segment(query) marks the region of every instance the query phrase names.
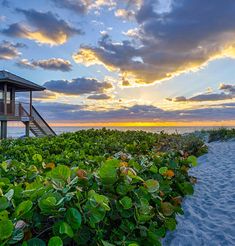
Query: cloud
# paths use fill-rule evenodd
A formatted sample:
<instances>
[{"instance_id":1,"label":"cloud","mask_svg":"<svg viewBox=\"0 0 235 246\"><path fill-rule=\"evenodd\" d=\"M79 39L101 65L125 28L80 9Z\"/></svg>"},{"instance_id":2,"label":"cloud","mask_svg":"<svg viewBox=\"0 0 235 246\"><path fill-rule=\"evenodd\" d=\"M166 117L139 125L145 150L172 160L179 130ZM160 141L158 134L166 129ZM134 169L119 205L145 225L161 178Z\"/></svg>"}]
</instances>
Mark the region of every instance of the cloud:
<instances>
[{"instance_id":1,"label":"cloud","mask_svg":"<svg viewBox=\"0 0 235 246\"><path fill-rule=\"evenodd\" d=\"M102 37L97 46L81 46L79 51L74 56L74 60L79 63L83 63L87 65L100 64L104 65L110 71L118 71L127 78L134 78L136 83L151 83L170 78L184 72L194 70L204 65L211 60L226 56L235 57L235 0L227 0L225 5L222 0L214 0L212 5L210 1L198 0L172 0L170 8L163 12L158 11L160 1L153 0L144 1L135 16L138 26L138 35L132 40L117 42L108 37ZM135 61L133 57L140 57L143 62Z\"/></svg>"},{"instance_id":2,"label":"cloud","mask_svg":"<svg viewBox=\"0 0 235 246\"><path fill-rule=\"evenodd\" d=\"M100 100L106 100L111 99L111 96L110 96L106 94L93 94L95 95L91 95L87 97L87 99Z\"/></svg>"},{"instance_id":3,"label":"cloud","mask_svg":"<svg viewBox=\"0 0 235 246\"><path fill-rule=\"evenodd\" d=\"M127 20L134 20L135 14L135 12L131 10L123 9L117 9L115 12L115 16L122 19Z\"/></svg>"},{"instance_id":4,"label":"cloud","mask_svg":"<svg viewBox=\"0 0 235 246\"><path fill-rule=\"evenodd\" d=\"M17 62L17 65L20 67L32 69L34 69L38 67L42 68L46 70L50 70L57 71L67 72L72 70L72 66L70 62L70 61L59 58L50 58L52 59L44 60L37 60L39 61L32 60L30 61L26 59L23 59Z\"/></svg>"},{"instance_id":5,"label":"cloud","mask_svg":"<svg viewBox=\"0 0 235 246\"><path fill-rule=\"evenodd\" d=\"M84 14L87 11L89 4L90 1L88 0L62 0L64 1L58 0L52 0L52 2L54 2L57 7L62 8L68 9L75 12L80 14Z\"/></svg>"},{"instance_id":6,"label":"cloud","mask_svg":"<svg viewBox=\"0 0 235 246\"><path fill-rule=\"evenodd\" d=\"M21 43L16 43L16 44L3 40L0 44L0 60L10 60L16 58L21 54L18 50L18 48L22 48L27 46Z\"/></svg>"},{"instance_id":7,"label":"cloud","mask_svg":"<svg viewBox=\"0 0 235 246\"><path fill-rule=\"evenodd\" d=\"M122 81L122 86L124 87L131 86L131 84L127 79L123 78Z\"/></svg>"},{"instance_id":8,"label":"cloud","mask_svg":"<svg viewBox=\"0 0 235 246\"><path fill-rule=\"evenodd\" d=\"M218 101L227 100L235 98L235 85L223 84L223 83L219 85L219 90L220 90L224 91L219 93L214 93L211 91L188 98L184 97L185 96L180 96L173 98L166 98L166 100L176 102L195 102L214 101Z\"/></svg>"},{"instance_id":9,"label":"cloud","mask_svg":"<svg viewBox=\"0 0 235 246\"><path fill-rule=\"evenodd\" d=\"M117 6L116 5L115 1L111 0L62 0L64 1L58 0L50 0L55 3L56 6L60 8L67 9L74 12L78 14L83 14L91 10L98 10L103 7L107 7L111 8L115 6Z\"/></svg>"},{"instance_id":10,"label":"cloud","mask_svg":"<svg viewBox=\"0 0 235 246\"><path fill-rule=\"evenodd\" d=\"M61 120L61 114L64 120L69 122L73 121L80 122L118 122L149 121L153 122L172 121L183 121L187 122L194 121L219 121L234 120L235 110L235 104L229 104L228 106L220 107L222 106L209 107L198 109L184 110L166 111L154 106L146 105L136 105L129 107L123 107L119 109L101 110L92 110L88 109L87 105L77 105L57 103L47 103L36 103L36 106L40 113L46 116L47 119L51 121L56 121Z\"/></svg>"},{"instance_id":11,"label":"cloud","mask_svg":"<svg viewBox=\"0 0 235 246\"><path fill-rule=\"evenodd\" d=\"M29 10L17 9L17 13L23 13L27 21L27 26L26 24L18 23L11 24L7 29L2 30L2 33L11 37L16 37L29 39L34 40L39 43L53 45L60 45L64 43L71 37L77 34L83 34L82 30L73 27L69 25L65 20L60 19L51 12L39 12L33 9Z\"/></svg>"},{"instance_id":12,"label":"cloud","mask_svg":"<svg viewBox=\"0 0 235 246\"><path fill-rule=\"evenodd\" d=\"M33 99L34 101L49 100L56 100L57 98L57 97L56 93L48 90L43 90L45 91L37 91L33 92ZM29 100L29 93L22 92L18 92L17 95L17 101L21 101L24 102Z\"/></svg>"},{"instance_id":13,"label":"cloud","mask_svg":"<svg viewBox=\"0 0 235 246\"><path fill-rule=\"evenodd\" d=\"M70 81L66 80L52 80L45 83L44 85L47 89L55 92L67 94L72 95L78 95L94 93L103 93L107 90L112 88L113 87L111 83L107 82L99 82L98 80L90 78L75 78Z\"/></svg>"},{"instance_id":14,"label":"cloud","mask_svg":"<svg viewBox=\"0 0 235 246\"><path fill-rule=\"evenodd\" d=\"M235 94L235 85L225 84L221 83L219 87L220 90L223 90L229 93L234 94Z\"/></svg>"}]
</instances>

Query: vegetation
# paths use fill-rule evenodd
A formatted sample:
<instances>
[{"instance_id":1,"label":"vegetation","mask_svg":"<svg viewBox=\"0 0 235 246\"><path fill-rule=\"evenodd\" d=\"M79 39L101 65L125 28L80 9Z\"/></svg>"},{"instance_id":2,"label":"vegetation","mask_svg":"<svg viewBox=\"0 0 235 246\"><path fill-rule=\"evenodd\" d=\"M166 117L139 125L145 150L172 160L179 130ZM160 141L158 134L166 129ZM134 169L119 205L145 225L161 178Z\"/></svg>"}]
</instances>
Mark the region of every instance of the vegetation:
<instances>
[{"instance_id":1,"label":"vegetation","mask_svg":"<svg viewBox=\"0 0 235 246\"><path fill-rule=\"evenodd\" d=\"M207 141L211 142L216 141L221 141L222 139L222 141L230 139L235 138L235 128L231 129L223 128L218 129L220 130L212 130L208 131L209 135L209 140Z\"/></svg>"},{"instance_id":2,"label":"vegetation","mask_svg":"<svg viewBox=\"0 0 235 246\"><path fill-rule=\"evenodd\" d=\"M207 150L202 140L191 136L186 136L148 133L140 131L136 132L132 131L122 132L103 129L101 130L90 130L64 134L56 137L46 138L30 138L14 140L3 140L0 145L0 245L57 246L64 245L101 245L105 246L120 245L126 246L149 245L161 245L160 240L164 237L167 230L174 230L176 226L175 217L177 213L183 214L181 204L183 196L193 194L193 185L195 178L188 176L188 169L197 164L195 156L199 156Z\"/></svg>"}]
</instances>

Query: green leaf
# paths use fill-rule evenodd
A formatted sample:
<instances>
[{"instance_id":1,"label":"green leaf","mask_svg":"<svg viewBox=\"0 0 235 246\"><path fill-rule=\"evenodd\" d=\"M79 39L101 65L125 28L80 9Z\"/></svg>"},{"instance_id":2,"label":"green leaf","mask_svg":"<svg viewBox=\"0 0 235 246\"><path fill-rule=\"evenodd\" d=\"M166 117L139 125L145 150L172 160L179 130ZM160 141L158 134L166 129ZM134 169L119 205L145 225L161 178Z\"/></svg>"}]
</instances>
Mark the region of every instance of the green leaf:
<instances>
[{"instance_id":1,"label":"green leaf","mask_svg":"<svg viewBox=\"0 0 235 246\"><path fill-rule=\"evenodd\" d=\"M0 213L0 221L3 220L7 220L8 218L8 214L10 213L6 210L2 211Z\"/></svg>"},{"instance_id":2,"label":"green leaf","mask_svg":"<svg viewBox=\"0 0 235 246\"><path fill-rule=\"evenodd\" d=\"M159 182L156 180L150 179L146 181L145 184L147 188L150 193L153 193L159 190Z\"/></svg>"},{"instance_id":3,"label":"green leaf","mask_svg":"<svg viewBox=\"0 0 235 246\"><path fill-rule=\"evenodd\" d=\"M0 197L0 211L2 211L6 209L7 207L8 209L9 204L7 198L5 197Z\"/></svg>"},{"instance_id":4,"label":"green leaf","mask_svg":"<svg viewBox=\"0 0 235 246\"><path fill-rule=\"evenodd\" d=\"M73 208L69 208L66 213L66 218L67 222L71 225L72 228L76 230L80 228L81 226L82 218L81 214L77 209Z\"/></svg>"},{"instance_id":5,"label":"green leaf","mask_svg":"<svg viewBox=\"0 0 235 246\"><path fill-rule=\"evenodd\" d=\"M161 209L164 216L171 216L174 212L174 207L171 203L167 202L163 202L161 205Z\"/></svg>"},{"instance_id":6,"label":"green leaf","mask_svg":"<svg viewBox=\"0 0 235 246\"><path fill-rule=\"evenodd\" d=\"M0 221L0 241L2 241L9 238L12 235L14 226L13 225L12 221L10 220L4 220Z\"/></svg>"},{"instance_id":7,"label":"green leaf","mask_svg":"<svg viewBox=\"0 0 235 246\"><path fill-rule=\"evenodd\" d=\"M158 168L154 165L152 165L149 170L153 173L157 174L158 172Z\"/></svg>"},{"instance_id":8,"label":"green leaf","mask_svg":"<svg viewBox=\"0 0 235 246\"><path fill-rule=\"evenodd\" d=\"M48 243L48 246L63 246L63 242L60 237L56 236L55 236L51 238L50 239Z\"/></svg>"},{"instance_id":9,"label":"green leaf","mask_svg":"<svg viewBox=\"0 0 235 246\"><path fill-rule=\"evenodd\" d=\"M59 193L53 192L48 192L43 195L38 202L38 205L42 212L46 214L54 213L58 213L58 206L57 207L58 201L59 201L63 198L62 197ZM63 204L63 202L59 204L61 207Z\"/></svg>"},{"instance_id":10,"label":"green leaf","mask_svg":"<svg viewBox=\"0 0 235 246\"><path fill-rule=\"evenodd\" d=\"M103 240L102 241L103 246L115 246L115 245Z\"/></svg>"},{"instance_id":11,"label":"green leaf","mask_svg":"<svg viewBox=\"0 0 235 246\"><path fill-rule=\"evenodd\" d=\"M165 222L165 224L166 228L170 230L170 231L174 231L176 228L176 220L173 218L168 218Z\"/></svg>"},{"instance_id":12,"label":"green leaf","mask_svg":"<svg viewBox=\"0 0 235 246\"><path fill-rule=\"evenodd\" d=\"M61 234L65 234L69 236L71 239L74 235L73 231L69 224L65 223L67 222L62 222L59 228L59 233Z\"/></svg>"},{"instance_id":13,"label":"green leaf","mask_svg":"<svg viewBox=\"0 0 235 246\"><path fill-rule=\"evenodd\" d=\"M70 177L71 173L71 172L70 168L64 165L58 165L58 166L53 169L53 170L48 173L48 176L53 179L57 181L67 182Z\"/></svg>"},{"instance_id":14,"label":"green leaf","mask_svg":"<svg viewBox=\"0 0 235 246\"><path fill-rule=\"evenodd\" d=\"M126 196L124 197L119 201L121 205L122 205L124 209L129 209L133 206L132 199L130 197Z\"/></svg>"},{"instance_id":15,"label":"green leaf","mask_svg":"<svg viewBox=\"0 0 235 246\"><path fill-rule=\"evenodd\" d=\"M28 241L27 242L27 246L46 246L46 243L42 240L38 238L33 238Z\"/></svg>"},{"instance_id":16,"label":"green leaf","mask_svg":"<svg viewBox=\"0 0 235 246\"><path fill-rule=\"evenodd\" d=\"M35 162L42 162L43 159L41 155L39 154L34 154L32 158Z\"/></svg>"},{"instance_id":17,"label":"green leaf","mask_svg":"<svg viewBox=\"0 0 235 246\"><path fill-rule=\"evenodd\" d=\"M6 173L8 170L8 164L5 160L4 162L2 162L0 166L1 166L1 167Z\"/></svg>"},{"instance_id":18,"label":"green leaf","mask_svg":"<svg viewBox=\"0 0 235 246\"><path fill-rule=\"evenodd\" d=\"M116 182L117 180L117 168L119 165L119 160L117 160L113 159L115 160L109 160L107 161L100 167L99 171L99 175L101 179L104 184L112 184Z\"/></svg>"},{"instance_id":19,"label":"green leaf","mask_svg":"<svg viewBox=\"0 0 235 246\"><path fill-rule=\"evenodd\" d=\"M168 169L167 167L162 167L159 169L159 173L162 175L166 173Z\"/></svg>"},{"instance_id":20,"label":"green leaf","mask_svg":"<svg viewBox=\"0 0 235 246\"><path fill-rule=\"evenodd\" d=\"M182 191L184 195L191 195L195 192L194 191L192 184L189 182L185 182L180 184L179 183L179 187L181 191Z\"/></svg>"},{"instance_id":21,"label":"green leaf","mask_svg":"<svg viewBox=\"0 0 235 246\"><path fill-rule=\"evenodd\" d=\"M197 158L194 156L192 155L188 157L187 160L189 163L192 163L190 164L194 167L198 165Z\"/></svg>"},{"instance_id":22,"label":"green leaf","mask_svg":"<svg viewBox=\"0 0 235 246\"><path fill-rule=\"evenodd\" d=\"M21 202L16 208L15 211L15 216L18 217L19 217L25 214L30 211L33 205L32 201L28 200L26 201Z\"/></svg>"}]
</instances>

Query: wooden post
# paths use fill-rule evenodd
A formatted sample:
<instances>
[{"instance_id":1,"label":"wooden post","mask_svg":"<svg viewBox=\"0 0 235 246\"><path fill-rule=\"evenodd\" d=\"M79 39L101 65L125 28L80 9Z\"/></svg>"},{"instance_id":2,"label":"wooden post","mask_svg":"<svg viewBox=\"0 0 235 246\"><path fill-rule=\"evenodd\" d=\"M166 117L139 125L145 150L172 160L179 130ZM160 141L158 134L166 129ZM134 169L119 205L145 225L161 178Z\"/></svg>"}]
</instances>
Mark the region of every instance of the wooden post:
<instances>
[{"instance_id":1,"label":"wooden post","mask_svg":"<svg viewBox=\"0 0 235 246\"><path fill-rule=\"evenodd\" d=\"M30 130L29 125L29 121L25 122L25 133L26 137L29 137Z\"/></svg>"},{"instance_id":2,"label":"wooden post","mask_svg":"<svg viewBox=\"0 0 235 246\"><path fill-rule=\"evenodd\" d=\"M14 86L11 90L11 98L12 110L12 114L15 115L15 89Z\"/></svg>"},{"instance_id":3,"label":"wooden post","mask_svg":"<svg viewBox=\"0 0 235 246\"><path fill-rule=\"evenodd\" d=\"M30 117L32 117L32 90L30 90Z\"/></svg>"},{"instance_id":4,"label":"wooden post","mask_svg":"<svg viewBox=\"0 0 235 246\"><path fill-rule=\"evenodd\" d=\"M6 139L7 137L7 121L1 121L1 139Z\"/></svg>"},{"instance_id":5,"label":"wooden post","mask_svg":"<svg viewBox=\"0 0 235 246\"><path fill-rule=\"evenodd\" d=\"M7 85L5 82L4 87L3 95L4 109L4 115L7 115Z\"/></svg>"}]
</instances>

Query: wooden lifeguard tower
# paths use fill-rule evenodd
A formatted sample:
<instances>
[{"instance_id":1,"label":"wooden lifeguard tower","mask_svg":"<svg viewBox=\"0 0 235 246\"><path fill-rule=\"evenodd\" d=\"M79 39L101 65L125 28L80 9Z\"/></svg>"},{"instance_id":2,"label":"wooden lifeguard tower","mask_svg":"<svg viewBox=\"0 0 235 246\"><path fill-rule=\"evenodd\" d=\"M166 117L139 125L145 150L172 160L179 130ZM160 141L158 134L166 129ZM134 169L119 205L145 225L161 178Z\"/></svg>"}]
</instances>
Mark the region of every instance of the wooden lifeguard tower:
<instances>
[{"instance_id":1,"label":"wooden lifeguard tower","mask_svg":"<svg viewBox=\"0 0 235 246\"><path fill-rule=\"evenodd\" d=\"M45 88L32 82L6 71L0 71L0 110L1 132L1 139L7 138L7 121L20 121L24 123L25 127L25 135L29 137L30 130L35 136L39 137L51 135L56 135L55 133L43 118L34 107L32 104L32 91L41 91L45 90ZM18 102L15 100L17 92L29 92L29 103L22 102Z\"/></svg>"}]
</instances>

